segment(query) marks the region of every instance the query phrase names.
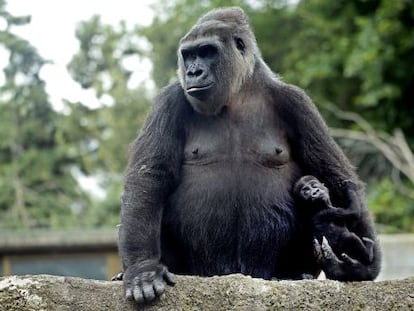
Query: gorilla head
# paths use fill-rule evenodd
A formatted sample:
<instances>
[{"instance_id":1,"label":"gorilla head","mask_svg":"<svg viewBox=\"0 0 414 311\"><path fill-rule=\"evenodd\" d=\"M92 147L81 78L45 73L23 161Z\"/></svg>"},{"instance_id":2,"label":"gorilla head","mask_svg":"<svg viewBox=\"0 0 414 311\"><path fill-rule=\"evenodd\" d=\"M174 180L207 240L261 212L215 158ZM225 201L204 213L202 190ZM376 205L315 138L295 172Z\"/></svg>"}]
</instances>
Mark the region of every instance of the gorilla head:
<instances>
[{"instance_id":1,"label":"gorilla head","mask_svg":"<svg viewBox=\"0 0 414 311\"><path fill-rule=\"evenodd\" d=\"M307 175L300 178L298 182L295 184L293 192L297 195L299 199L306 201L329 201L329 192L326 186L317 179L315 177Z\"/></svg>"},{"instance_id":2,"label":"gorilla head","mask_svg":"<svg viewBox=\"0 0 414 311\"><path fill-rule=\"evenodd\" d=\"M230 99L235 100L235 94L240 93L241 87L252 76L256 62L260 57L254 36L249 25L247 17L240 8L227 8L211 11L200 19L196 24L180 41L178 52L178 76L187 98L197 112L207 115L217 115Z\"/></svg>"}]
</instances>

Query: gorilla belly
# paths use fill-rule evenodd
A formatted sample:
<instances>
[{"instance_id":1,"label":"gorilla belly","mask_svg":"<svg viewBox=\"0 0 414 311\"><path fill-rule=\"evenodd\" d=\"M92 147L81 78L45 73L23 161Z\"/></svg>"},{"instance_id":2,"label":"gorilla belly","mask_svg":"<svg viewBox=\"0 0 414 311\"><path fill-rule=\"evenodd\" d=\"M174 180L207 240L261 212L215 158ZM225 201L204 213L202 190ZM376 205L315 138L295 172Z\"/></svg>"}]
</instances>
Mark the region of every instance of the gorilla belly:
<instances>
[{"instance_id":1,"label":"gorilla belly","mask_svg":"<svg viewBox=\"0 0 414 311\"><path fill-rule=\"evenodd\" d=\"M163 216L162 238L163 259L173 272L203 275L242 273L264 278L270 278L278 261L279 255L285 248L291 239L295 229L293 204L291 196L291 186L295 173L292 165L285 165L278 168L270 168L244 161L226 161L200 165L183 165L182 182L171 197Z\"/></svg>"}]
</instances>

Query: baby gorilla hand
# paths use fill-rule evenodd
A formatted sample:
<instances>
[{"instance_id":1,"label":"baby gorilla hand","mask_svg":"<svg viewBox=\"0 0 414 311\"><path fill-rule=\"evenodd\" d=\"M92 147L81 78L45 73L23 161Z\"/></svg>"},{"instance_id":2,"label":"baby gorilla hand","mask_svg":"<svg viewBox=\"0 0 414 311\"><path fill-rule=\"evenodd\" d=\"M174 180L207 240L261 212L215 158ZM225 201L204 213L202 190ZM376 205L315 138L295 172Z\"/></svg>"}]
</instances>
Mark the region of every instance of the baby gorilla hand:
<instances>
[{"instance_id":1,"label":"baby gorilla hand","mask_svg":"<svg viewBox=\"0 0 414 311\"><path fill-rule=\"evenodd\" d=\"M374 259L374 249L375 241L365 237L362 240L366 248L370 262L365 264L351 257L347 254L343 253L338 257L334 252L325 236L324 236L321 243L316 239L314 239L314 250L317 260L325 274L327 278L343 281L371 280L377 268L375 265L371 266Z\"/></svg>"},{"instance_id":2,"label":"baby gorilla hand","mask_svg":"<svg viewBox=\"0 0 414 311\"><path fill-rule=\"evenodd\" d=\"M139 303L148 302L152 301L157 297L158 297L165 291L166 285L173 286L176 282L173 274L169 272L165 266L161 264L148 264L143 266L142 263L139 265L133 265L128 267L125 272L123 278L126 297L129 300L134 300Z\"/></svg>"}]
</instances>

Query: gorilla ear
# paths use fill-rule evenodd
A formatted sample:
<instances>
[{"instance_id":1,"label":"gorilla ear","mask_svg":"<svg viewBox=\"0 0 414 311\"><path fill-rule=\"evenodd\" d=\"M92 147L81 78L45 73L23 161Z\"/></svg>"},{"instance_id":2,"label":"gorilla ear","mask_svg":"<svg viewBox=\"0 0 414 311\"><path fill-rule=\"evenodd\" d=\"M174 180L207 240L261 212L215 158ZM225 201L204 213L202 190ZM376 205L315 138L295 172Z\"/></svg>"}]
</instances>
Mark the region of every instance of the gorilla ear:
<instances>
[{"instance_id":1,"label":"gorilla ear","mask_svg":"<svg viewBox=\"0 0 414 311\"><path fill-rule=\"evenodd\" d=\"M244 53L246 48L245 45L244 41L240 38L239 37L235 37L235 41L237 49L243 53Z\"/></svg>"}]
</instances>

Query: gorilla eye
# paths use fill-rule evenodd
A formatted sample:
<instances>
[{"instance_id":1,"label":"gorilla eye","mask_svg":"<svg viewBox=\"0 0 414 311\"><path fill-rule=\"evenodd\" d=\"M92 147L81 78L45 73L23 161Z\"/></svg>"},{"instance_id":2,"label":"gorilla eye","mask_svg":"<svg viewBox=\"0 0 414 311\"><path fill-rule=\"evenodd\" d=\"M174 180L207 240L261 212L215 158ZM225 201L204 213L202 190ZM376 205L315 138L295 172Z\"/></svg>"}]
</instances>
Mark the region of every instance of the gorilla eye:
<instances>
[{"instance_id":1,"label":"gorilla eye","mask_svg":"<svg viewBox=\"0 0 414 311\"><path fill-rule=\"evenodd\" d=\"M312 182L311 185L312 188L317 188L319 185L320 184L316 182Z\"/></svg>"},{"instance_id":2,"label":"gorilla eye","mask_svg":"<svg viewBox=\"0 0 414 311\"><path fill-rule=\"evenodd\" d=\"M235 40L236 45L237 49L241 51L242 52L244 52L246 47L245 46L245 45L244 41L240 38L236 37Z\"/></svg>"},{"instance_id":3,"label":"gorilla eye","mask_svg":"<svg viewBox=\"0 0 414 311\"><path fill-rule=\"evenodd\" d=\"M181 54L184 60L186 60L192 57L194 57L194 54L190 51L192 50L183 49L182 51L181 49Z\"/></svg>"},{"instance_id":4,"label":"gorilla eye","mask_svg":"<svg viewBox=\"0 0 414 311\"><path fill-rule=\"evenodd\" d=\"M217 53L217 48L211 45L202 45L204 46L200 46L198 52L198 56L201 58L210 58L216 55Z\"/></svg>"}]
</instances>

